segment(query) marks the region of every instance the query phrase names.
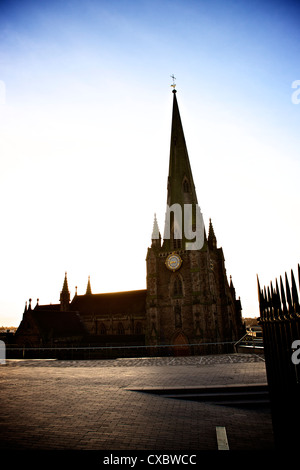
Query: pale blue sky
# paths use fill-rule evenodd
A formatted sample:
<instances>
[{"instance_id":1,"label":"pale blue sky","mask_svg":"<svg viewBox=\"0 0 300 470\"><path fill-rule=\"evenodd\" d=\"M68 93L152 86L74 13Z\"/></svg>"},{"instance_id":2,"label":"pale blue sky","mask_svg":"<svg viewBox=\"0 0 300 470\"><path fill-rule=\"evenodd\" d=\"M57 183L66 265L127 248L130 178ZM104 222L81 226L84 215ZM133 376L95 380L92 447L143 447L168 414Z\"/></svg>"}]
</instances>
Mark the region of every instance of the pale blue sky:
<instances>
[{"instance_id":1,"label":"pale blue sky","mask_svg":"<svg viewBox=\"0 0 300 470\"><path fill-rule=\"evenodd\" d=\"M66 270L72 297L78 285L78 293L84 293L90 274L93 293L146 288L145 259L151 236L154 212L163 231L169 151L172 99L170 74L176 74L177 95L199 202L206 226L211 216L219 246L223 247L228 278L231 274L246 317L258 315L256 273L260 276L262 286L300 263L299 180L299 143L300 105L292 102L293 82L300 79L299 61L300 53L299 3L279 1L90 1L9 1L0 3L0 176L1 217L0 325L19 325L26 300L40 298L40 303L57 303Z\"/></svg>"}]
</instances>

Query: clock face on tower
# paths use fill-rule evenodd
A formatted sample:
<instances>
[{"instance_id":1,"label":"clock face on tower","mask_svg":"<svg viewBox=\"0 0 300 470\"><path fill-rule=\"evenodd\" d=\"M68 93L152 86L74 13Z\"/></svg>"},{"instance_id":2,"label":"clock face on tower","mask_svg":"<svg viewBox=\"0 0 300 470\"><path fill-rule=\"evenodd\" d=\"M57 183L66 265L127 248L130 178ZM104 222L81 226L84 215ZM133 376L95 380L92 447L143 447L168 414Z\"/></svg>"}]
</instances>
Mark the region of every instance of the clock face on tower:
<instances>
[{"instance_id":1,"label":"clock face on tower","mask_svg":"<svg viewBox=\"0 0 300 470\"><path fill-rule=\"evenodd\" d=\"M182 259L181 258L178 254L174 253L173 253L169 255L168 256L165 263L167 268L172 271L175 271L179 269L182 263Z\"/></svg>"}]
</instances>

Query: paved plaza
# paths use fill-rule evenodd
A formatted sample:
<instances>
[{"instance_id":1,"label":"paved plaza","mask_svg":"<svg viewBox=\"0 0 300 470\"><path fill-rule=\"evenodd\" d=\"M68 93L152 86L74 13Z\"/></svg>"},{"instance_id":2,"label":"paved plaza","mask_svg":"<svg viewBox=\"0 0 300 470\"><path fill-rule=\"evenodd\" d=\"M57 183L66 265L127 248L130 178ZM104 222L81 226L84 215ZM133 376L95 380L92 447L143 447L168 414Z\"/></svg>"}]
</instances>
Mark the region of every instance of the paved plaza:
<instances>
[{"instance_id":1,"label":"paved plaza","mask_svg":"<svg viewBox=\"0 0 300 470\"><path fill-rule=\"evenodd\" d=\"M270 408L268 406L253 408L225 406L210 403L168 398L159 395L138 391L148 387L162 388L249 384L262 384L267 383L264 358L253 354L234 354L210 356L151 358L79 361L41 360L7 360L5 365L0 366L1 405L0 422L0 450L101 450L202 451L217 451L216 427L225 427L230 450L254 451L259 450L274 450Z\"/></svg>"}]
</instances>

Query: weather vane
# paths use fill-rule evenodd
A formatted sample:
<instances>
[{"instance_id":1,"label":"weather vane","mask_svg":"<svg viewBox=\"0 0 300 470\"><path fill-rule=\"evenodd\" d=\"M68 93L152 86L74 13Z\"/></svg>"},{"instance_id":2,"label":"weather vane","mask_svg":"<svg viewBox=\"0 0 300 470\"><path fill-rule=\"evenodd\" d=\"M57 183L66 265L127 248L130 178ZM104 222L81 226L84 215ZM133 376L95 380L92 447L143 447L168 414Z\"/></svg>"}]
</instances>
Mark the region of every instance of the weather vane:
<instances>
[{"instance_id":1,"label":"weather vane","mask_svg":"<svg viewBox=\"0 0 300 470\"><path fill-rule=\"evenodd\" d=\"M174 91L176 86L175 82L176 76L175 78L174 74L172 74L171 77L173 81L173 84L171 86L173 89Z\"/></svg>"}]
</instances>

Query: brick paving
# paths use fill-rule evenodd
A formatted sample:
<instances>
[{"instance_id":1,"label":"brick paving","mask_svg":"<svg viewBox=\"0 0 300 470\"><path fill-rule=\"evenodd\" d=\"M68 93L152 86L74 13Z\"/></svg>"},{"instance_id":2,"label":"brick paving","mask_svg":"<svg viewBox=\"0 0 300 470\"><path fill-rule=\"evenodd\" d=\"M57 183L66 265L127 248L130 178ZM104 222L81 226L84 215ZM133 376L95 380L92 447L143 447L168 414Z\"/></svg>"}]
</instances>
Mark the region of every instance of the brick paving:
<instances>
[{"instance_id":1,"label":"brick paving","mask_svg":"<svg viewBox=\"0 0 300 470\"><path fill-rule=\"evenodd\" d=\"M177 387L266 383L265 363L262 357L252 354L233 354L229 355L207 356L78 361L40 360L7 360L5 365L0 366L1 407L0 414L0 450L107 450L206 451L217 451L216 426L225 426L230 450L274 450L270 408L247 409L185 400L173 399L131 390L146 387Z\"/></svg>"}]
</instances>

